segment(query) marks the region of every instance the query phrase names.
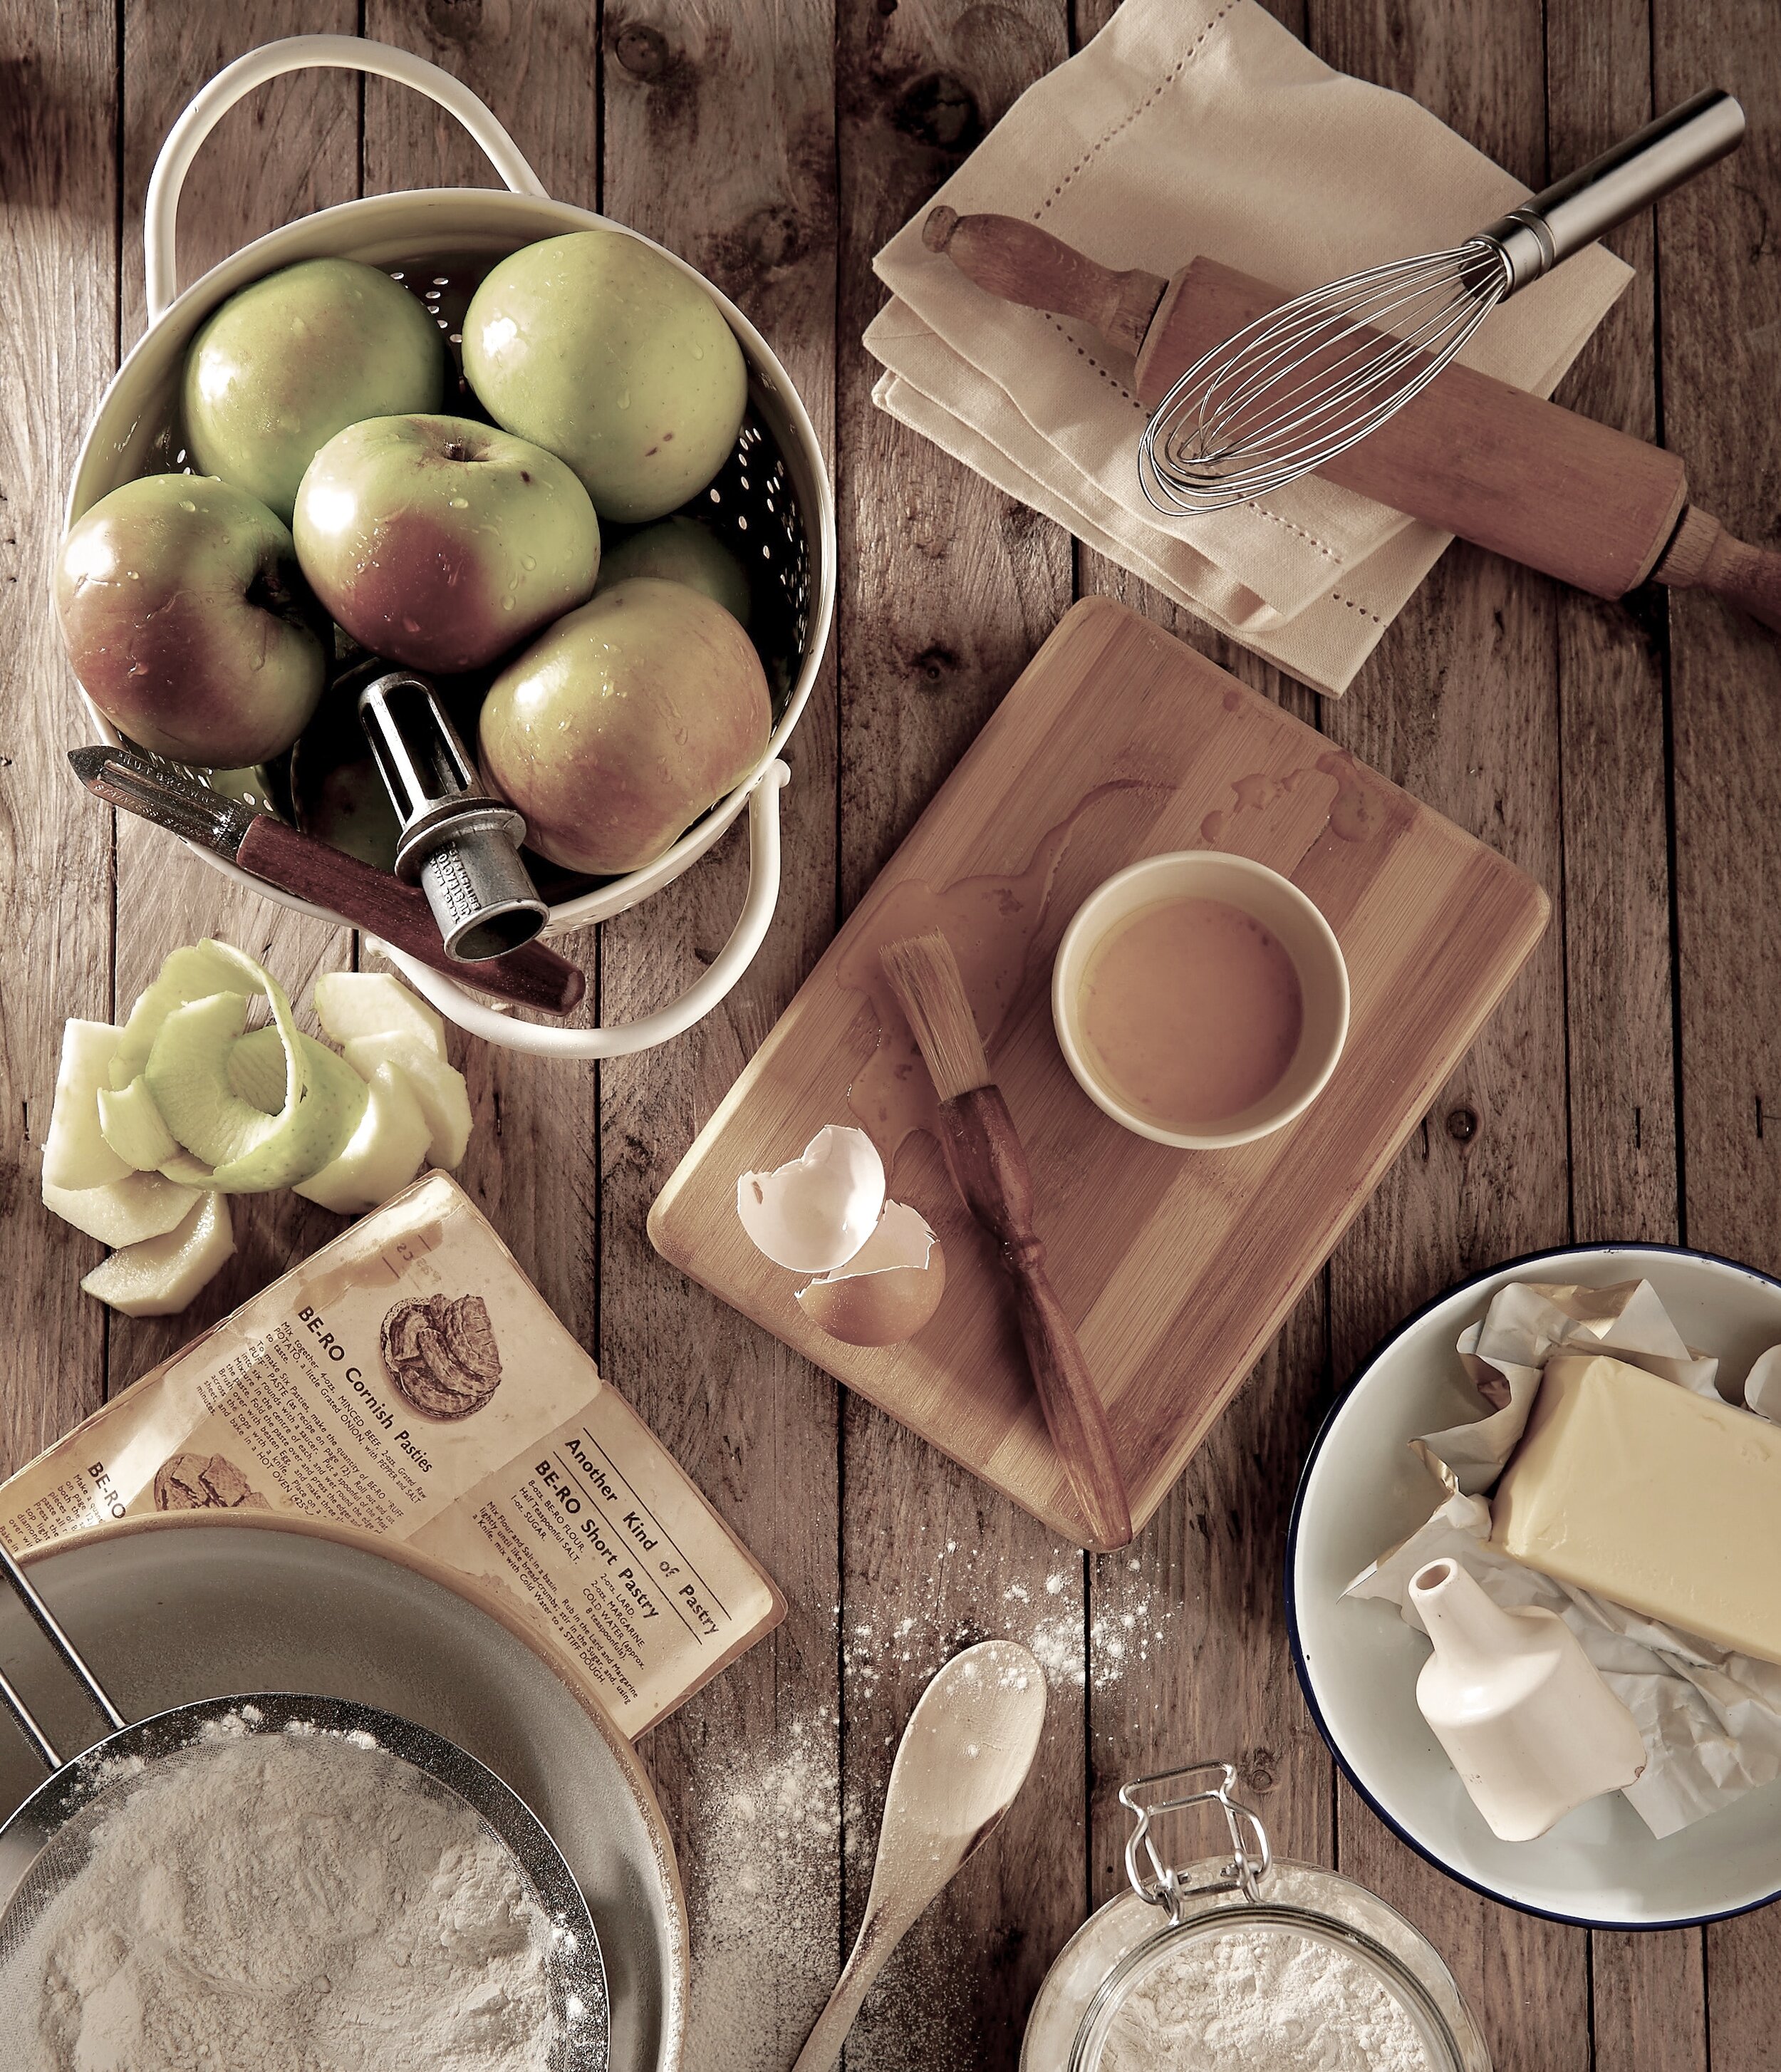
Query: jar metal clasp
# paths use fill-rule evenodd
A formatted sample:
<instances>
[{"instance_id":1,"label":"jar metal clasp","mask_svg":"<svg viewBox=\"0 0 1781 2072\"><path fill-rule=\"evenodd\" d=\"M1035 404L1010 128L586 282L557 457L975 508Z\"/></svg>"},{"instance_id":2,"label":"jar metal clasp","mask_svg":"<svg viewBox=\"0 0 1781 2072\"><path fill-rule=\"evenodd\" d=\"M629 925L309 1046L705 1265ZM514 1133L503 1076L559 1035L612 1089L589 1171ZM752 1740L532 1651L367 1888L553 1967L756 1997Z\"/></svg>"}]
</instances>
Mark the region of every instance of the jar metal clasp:
<instances>
[{"instance_id":1,"label":"jar metal clasp","mask_svg":"<svg viewBox=\"0 0 1781 2072\"><path fill-rule=\"evenodd\" d=\"M1239 1891L1249 1902L1260 1904L1260 1884L1271 1867L1271 1852L1266 1831L1257 1812L1233 1796L1239 1781L1236 1766L1226 1761L1208 1761L1135 1780L1119 1788L1118 1801L1135 1819L1123 1853L1126 1874L1133 1891L1143 1901L1166 1910L1172 1925L1180 1926L1189 1900L1203 1894ZM1201 1804L1217 1805L1224 1816L1231 1848L1230 1860L1221 1875L1194 1884L1187 1883L1182 1870L1163 1862L1153 1831L1154 1823L1163 1816Z\"/></svg>"}]
</instances>

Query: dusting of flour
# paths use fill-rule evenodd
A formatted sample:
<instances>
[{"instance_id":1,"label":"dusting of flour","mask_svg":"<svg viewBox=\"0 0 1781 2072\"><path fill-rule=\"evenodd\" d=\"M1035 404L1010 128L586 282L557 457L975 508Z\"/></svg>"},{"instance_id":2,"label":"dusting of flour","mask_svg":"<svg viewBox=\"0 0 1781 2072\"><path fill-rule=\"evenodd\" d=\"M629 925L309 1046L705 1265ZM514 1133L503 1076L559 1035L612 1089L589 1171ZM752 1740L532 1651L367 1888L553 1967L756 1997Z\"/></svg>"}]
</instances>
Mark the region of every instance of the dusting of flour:
<instances>
[{"instance_id":1,"label":"dusting of flour","mask_svg":"<svg viewBox=\"0 0 1781 2072\"><path fill-rule=\"evenodd\" d=\"M0 2028L16 2041L4 2054L10 2072L373 2072L425 2065L430 2072L545 2072L556 2031L548 1990L551 1926L506 1848L469 1808L427 1790L404 1764L370 1743L319 1733L251 1735L240 1725L132 1781L121 1795L104 1790L80 1819L89 1823L90 1856L39 1918L0 1979Z\"/></svg>"},{"instance_id":2,"label":"dusting of flour","mask_svg":"<svg viewBox=\"0 0 1781 2072\"><path fill-rule=\"evenodd\" d=\"M1295 1934L1253 1929L1187 1942L1159 1959L1131 1992L1109 2028L1098 2072L1430 2072L1426 2051L1408 2013L1378 1979L1346 1952Z\"/></svg>"}]
</instances>

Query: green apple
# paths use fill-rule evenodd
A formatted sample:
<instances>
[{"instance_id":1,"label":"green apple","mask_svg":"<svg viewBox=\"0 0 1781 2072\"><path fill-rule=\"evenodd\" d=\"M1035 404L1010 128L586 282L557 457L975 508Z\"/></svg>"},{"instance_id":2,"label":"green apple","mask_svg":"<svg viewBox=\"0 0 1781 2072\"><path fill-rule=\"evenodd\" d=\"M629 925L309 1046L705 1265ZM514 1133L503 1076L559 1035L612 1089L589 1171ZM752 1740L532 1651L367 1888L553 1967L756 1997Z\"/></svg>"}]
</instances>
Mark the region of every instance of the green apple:
<instances>
[{"instance_id":1,"label":"green apple","mask_svg":"<svg viewBox=\"0 0 1781 2072\"><path fill-rule=\"evenodd\" d=\"M751 598L748 577L735 552L708 527L685 516L673 516L634 532L608 549L602 559L595 594L634 577L650 577L681 582L712 598L746 627L750 622Z\"/></svg>"},{"instance_id":2,"label":"green apple","mask_svg":"<svg viewBox=\"0 0 1781 2072\"><path fill-rule=\"evenodd\" d=\"M323 605L353 638L376 654L412 668L450 674L477 668L504 653L592 594L600 559L600 528L587 492L572 471L549 452L503 430L458 417L409 415L372 417L338 433L313 458L298 495L293 527L299 564Z\"/></svg>"},{"instance_id":3,"label":"green apple","mask_svg":"<svg viewBox=\"0 0 1781 2072\"><path fill-rule=\"evenodd\" d=\"M638 577L618 585L557 622L495 679L479 716L480 757L486 781L524 816L530 846L568 870L606 876L632 870L661 855L691 822L748 775L765 750L772 723L769 691L760 661L746 634L727 610L683 584Z\"/></svg>"},{"instance_id":4,"label":"green apple","mask_svg":"<svg viewBox=\"0 0 1781 2072\"><path fill-rule=\"evenodd\" d=\"M270 511L241 489L212 478L170 474L137 479L111 492L76 521L63 541L55 570L55 598L66 651L76 675L97 707L125 734L146 749L193 764L233 767L261 762L288 749L315 711L326 676L324 623L301 578L289 532Z\"/></svg>"},{"instance_id":5,"label":"green apple","mask_svg":"<svg viewBox=\"0 0 1781 2072\"><path fill-rule=\"evenodd\" d=\"M183 401L188 448L196 465L248 491L289 524L302 478L314 456L336 433L364 418L439 409L446 393L448 356L437 322L419 298L374 266L328 257L302 261L258 281L231 297L207 321L191 343L184 370Z\"/></svg>"},{"instance_id":6,"label":"green apple","mask_svg":"<svg viewBox=\"0 0 1781 2072\"><path fill-rule=\"evenodd\" d=\"M462 326L464 365L473 392L499 424L559 455L580 475L601 517L638 524L672 512L708 483L733 450L746 404L747 368L741 348L717 303L702 285L650 245L621 231L592 230L560 236L523 248L495 265L477 290Z\"/></svg>"}]
</instances>

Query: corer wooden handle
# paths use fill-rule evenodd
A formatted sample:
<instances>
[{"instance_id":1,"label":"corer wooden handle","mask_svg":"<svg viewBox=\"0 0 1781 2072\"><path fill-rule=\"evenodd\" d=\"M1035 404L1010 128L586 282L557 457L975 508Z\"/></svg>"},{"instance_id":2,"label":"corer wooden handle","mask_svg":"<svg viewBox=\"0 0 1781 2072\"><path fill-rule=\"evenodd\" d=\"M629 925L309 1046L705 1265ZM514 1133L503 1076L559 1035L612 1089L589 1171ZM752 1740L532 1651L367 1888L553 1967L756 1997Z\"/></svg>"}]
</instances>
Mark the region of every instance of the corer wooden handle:
<instances>
[{"instance_id":1,"label":"corer wooden handle","mask_svg":"<svg viewBox=\"0 0 1781 2072\"><path fill-rule=\"evenodd\" d=\"M1115 270L1106 267L1038 226L1008 216L986 213L963 216L943 204L931 211L924 224L923 241L930 251L946 253L970 279L998 298L1086 322L1128 353L1136 356L1168 284L1164 278L1138 269Z\"/></svg>"},{"instance_id":2,"label":"corer wooden handle","mask_svg":"<svg viewBox=\"0 0 1781 2072\"><path fill-rule=\"evenodd\" d=\"M1781 631L1781 553L1746 543L1727 532L1717 520L1697 508L1689 508L1653 574L1658 582L1676 588L1700 587L1712 592L1773 630Z\"/></svg>"},{"instance_id":3,"label":"corer wooden handle","mask_svg":"<svg viewBox=\"0 0 1781 2072\"><path fill-rule=\"evenodd\" d=\"M1032 1180L1026 1156L1003 1096L994 1085L972 1090L941 1104L943 1153L955 1187L978 1222L996 1239L1015 1288L1018 1317L1027 1357L1044 1417L1097 1552L1126 1545L1133 1536L1129 1502L1101 1400L1077 1336L1044 1272L1044 1247L1033 1225Z\"/></svg>"},{"instance_id":4,"label":"corer wooden handle","mask_svg":"<svg viewBox=\"0 0 1781 2072\"><path fill-rule=\"evenodd\" d=\"M417 888L262 813L254 819L237 854L242 867L273 885L334 911L458 981L509 1003L555 1015L568 1014L584 996L586 976L579 968L541 942L533 941L496 958L474 963L458 962L447 955L425 894Z\"/></svg>"}]
</instances>

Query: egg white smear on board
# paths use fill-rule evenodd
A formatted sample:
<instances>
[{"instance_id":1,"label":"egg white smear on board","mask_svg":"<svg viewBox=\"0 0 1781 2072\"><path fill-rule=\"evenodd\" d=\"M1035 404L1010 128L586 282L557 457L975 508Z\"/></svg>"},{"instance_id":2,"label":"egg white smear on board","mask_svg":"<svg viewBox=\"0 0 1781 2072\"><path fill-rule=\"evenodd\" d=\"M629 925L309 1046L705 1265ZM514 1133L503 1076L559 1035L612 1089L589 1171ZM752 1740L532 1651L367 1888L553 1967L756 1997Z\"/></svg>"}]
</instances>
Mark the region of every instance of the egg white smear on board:
<instances>
[{"instance_id":1,"label":"egg white smear on board","mask_svg":"<svg viewBox=\"0 0 1781 2072\"><path fill-rule=\"evenodd\" d=\"M877 1227L885 1204L886 1178L881 1157L867 1134L856 1128L829 1124L818 1132L798 1158L769 1171L744 1173L737 1182L737 1213L747 1235L761 1252L776 1264L795 1272L823 1275L846 1264L859 1253Z\"/></svg>"}]
</instances>

